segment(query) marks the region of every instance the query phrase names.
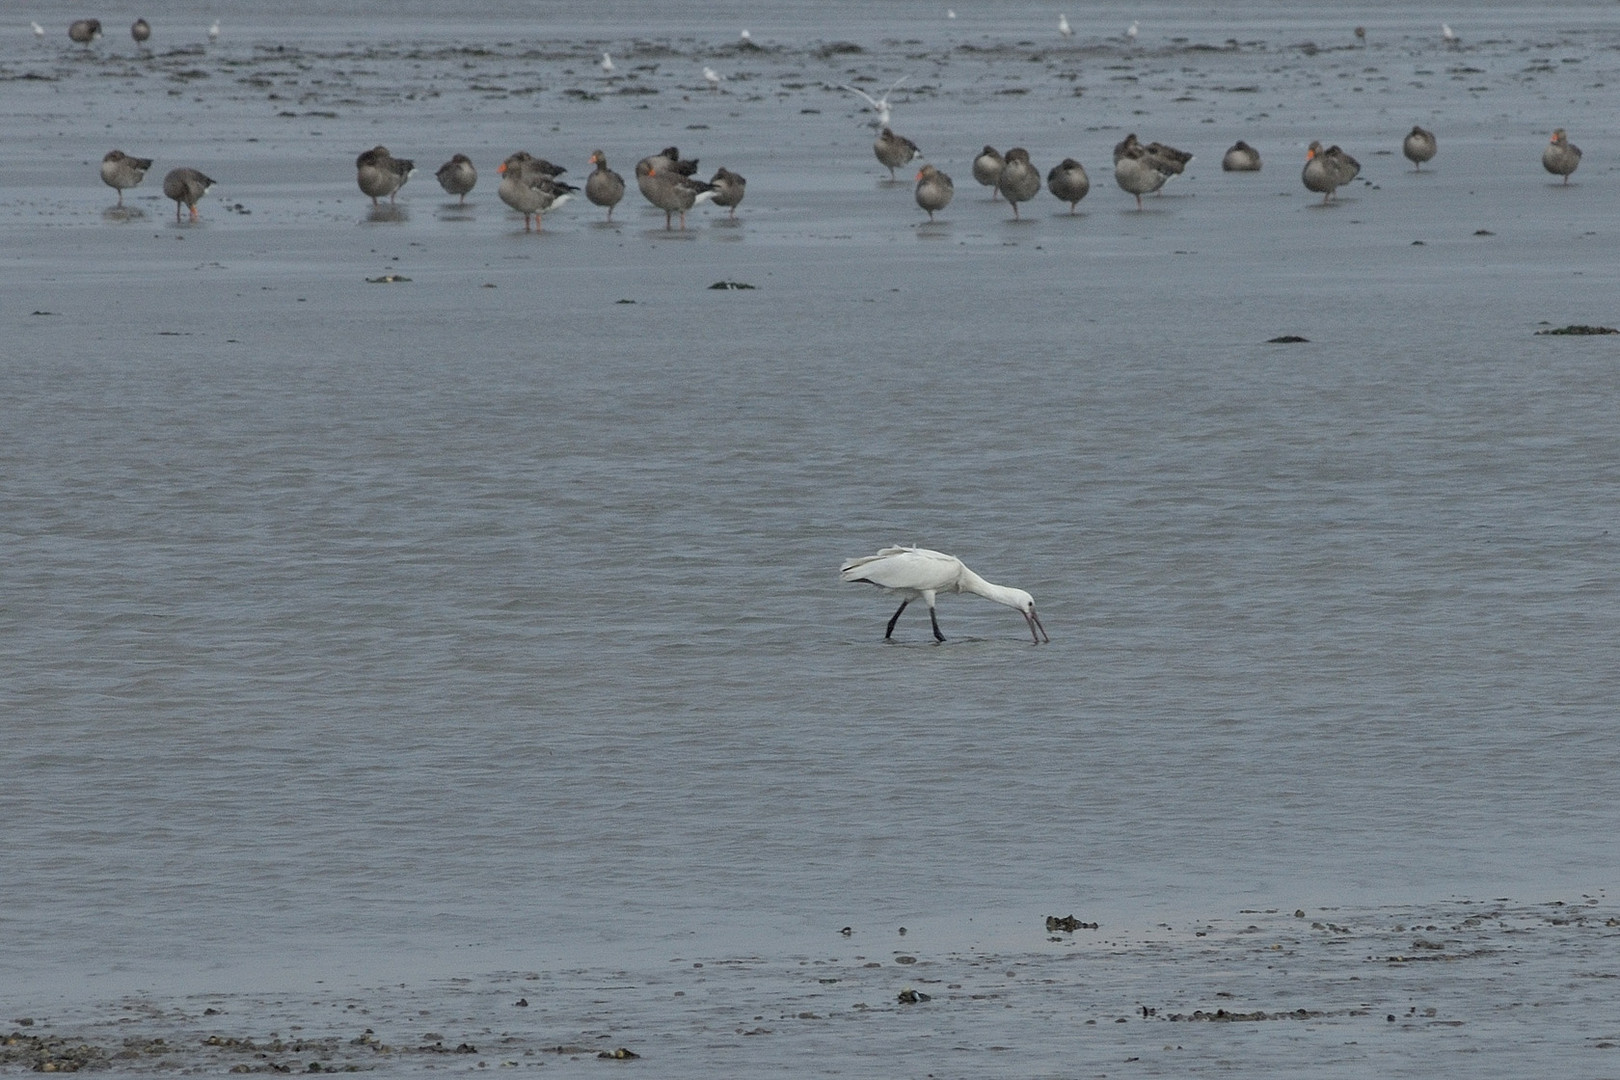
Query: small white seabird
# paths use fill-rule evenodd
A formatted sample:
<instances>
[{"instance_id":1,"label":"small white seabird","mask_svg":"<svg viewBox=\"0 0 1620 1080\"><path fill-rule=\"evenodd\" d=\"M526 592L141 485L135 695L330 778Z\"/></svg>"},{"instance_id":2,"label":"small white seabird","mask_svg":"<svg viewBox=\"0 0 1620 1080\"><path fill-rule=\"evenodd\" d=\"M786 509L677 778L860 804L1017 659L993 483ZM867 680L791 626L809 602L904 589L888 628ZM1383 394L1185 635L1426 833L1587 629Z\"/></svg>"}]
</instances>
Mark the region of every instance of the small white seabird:
<instances>
[{"instance_id":1,"label":"small white seabird","mask_svg":"<svg viewBox=\"0 0 1620 1080\"><path fill-rule=\"evenodd\" d=\"M853 86L846 84L842 84L843 88L857 94L864 99L873 111L877 114L873 125L880 128L887 127L891 119L891 107L888 100L891 93L910 76L906 75L898 79L886 90L881 98L875 99L865 92Z\"/></svg>"}]
</instances>

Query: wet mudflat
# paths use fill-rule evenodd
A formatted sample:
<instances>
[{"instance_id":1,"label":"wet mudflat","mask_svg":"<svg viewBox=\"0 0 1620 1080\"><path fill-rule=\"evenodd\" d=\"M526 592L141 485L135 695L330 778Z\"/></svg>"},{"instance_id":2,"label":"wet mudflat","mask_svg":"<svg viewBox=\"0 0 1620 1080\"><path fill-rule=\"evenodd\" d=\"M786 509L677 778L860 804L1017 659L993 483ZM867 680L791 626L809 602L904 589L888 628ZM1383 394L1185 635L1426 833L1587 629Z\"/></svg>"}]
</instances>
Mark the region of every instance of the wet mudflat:
<instances>
[{"instance_id":1,"label":"wet mudflat","mask_svg":"<svg viewBox=\"0 0 1620 1080\"><path fill-rule=\"evenodd\" d=\"M1553 1065L1594 1076L1612 1068L1620 1037L1608 1006L1619 921L1608 902L1586 897L1571 903L1453 902L1421 909L1244 911L1202 922L1027 935L1003 928L1001 947L958 948L892 928L854 931L824 951L664 957L628 968L495 971L432 983L363 988L312 986L301 995L205 994L170 1000L143 995L16 1025L0 1049L0 1063L149 1072L433 1071L517 1066L586 1074L613 1060L640 1060L664 1076L703 1076L719 1070L788 1069L808 1076L891 1069L932 1076L1418 1075L1422 1072L1510 1077Z\"/></svg>"},{"instance_id":2,"label":"wet mudflat","mask_svg":"<svg viewBox=\"0 0 1620 1080\"><path fill-rule=\"evenodd\" d=\"M1187 17L1168 7L1076 17L1073 39L998 4L946 18L922 4L872 10L593 7L515 17L507 10L222 10L220 40L157 9L146 53L115 27L89 49L19 31L0 42L12 131L0 169L0 510L7 550L0 638L8 781L0 787L1 1062L128 1071L654 1067L669 1076L781 1070L919 1075L1606 1075L1620 1037L1603 1006L1620 963L1613 905L1616 659L1616 337L1541 332L1618 325L1613 192L1620 19L1606 7L1487 8L1447 46L1433 17L1321 6ZM611 223L581 199L548 214L537 236L495 196L497 163L524 148L585 174L598 147L620 173L667 145L749 177L736 219L700 206L676 233L632 188ZM892 600L836 582L839 561L896 542L935 546L1036 597L1053 643L1033 649L1013 613L967 596L941 600L942 647L915 610L881 643ZM1044 192L1013 216L970 177L983 144L1027 147L1040 172L1073 155L1092 175L1078 214ZM898 79L891 122L957 183L935 224L873 158L871 112L844 84L879 95ZM1111 147L1131 131L1196 154L1141 212L1111 179ZM354 155L380 142L419 167L394 203L373 207L355 186ZM1363 173L1327 206L1298 177L1314 138L1354 153ZM196 222L176 222L160 179L185 164L216 179ZM120 210L95 168L112 147L156 160ZM432 171L461 151L481 172L466 207L437 189ZM1567 187L1538 163L1555 126L1587 153ZM1440 153L1418 173L1399 150L1414 122L1437 131ZM1259 174L1221 173L1220 153L1241 137L1265 156Z\"/></svg>"}]
</instances>

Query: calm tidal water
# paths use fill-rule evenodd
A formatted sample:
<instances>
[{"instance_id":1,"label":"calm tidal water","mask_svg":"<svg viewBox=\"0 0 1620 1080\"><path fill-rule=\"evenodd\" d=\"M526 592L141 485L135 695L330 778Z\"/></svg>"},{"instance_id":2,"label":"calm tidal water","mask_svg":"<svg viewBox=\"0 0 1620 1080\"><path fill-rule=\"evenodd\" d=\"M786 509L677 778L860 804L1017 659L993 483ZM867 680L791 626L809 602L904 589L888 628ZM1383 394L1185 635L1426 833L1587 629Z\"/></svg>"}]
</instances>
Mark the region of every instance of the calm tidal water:
<instances>
[{"instance_id":1,"label":"calm tidal water","mask_svg":"<svg viewBox=\"0 0 1620 1080\"><path fill-rule=\"evenodd\" d=\"M1620 13L1578 5L1460 15L1321 5L1181 16L1172 5L1086 14L1072 42L1013 5L943 6L553 9L293 6L284 25L224 4L220 44L204 48L207 15L159 4L153 55L137 56L119 20L87 56L49 13L46 44L15 28L0 49L14 119L0 176L0 732L0 1017L83 1037L320 1032L329 1062L369 1023L389 1042L514 1040L511 1056L632 1045L670 1077L759 1068L1016 1076L1111 1072L1133 1054L1143 1075L1605 1074L1600 982L1620 969L1614 920L1620 363L1613 337L1536 337L1547 326L1614 323ZM736 223L700 208L679 236L632 190L609 226L581 199L529 237L495 197L495 164L521 146L584 172L597 145L621 172L667 143L751 180ZM1034 595L1054 642L1034 649L1014 613L967 596L941 600L942 647L913 609L884 644L892 600L838 583L838 562L891 543L923 543ZM850 80L876 91L906 74L893 122L958 182L942 222L922 228L909 183L884 184ZM1040 170L1077 155L1094 183L1077 216L1043 193L1018 225L972 181L968 161L983 143L1028 145ZM1129 130L1196 151L1195 164L1141 213L1111 182L1108 149ZM419 165L394 214L371 214L348 163L378 140ZM1364 167L1337 207L1317 207L1297 175L1310 139L1342 143ZM187 163L218 179L197 226L175 226L160 176ZM159 161L118 215L94 165L113 145ZM454 150L472 152L483 176L466 210L442 196L431 173ZM1271 1024L1162 1028L1168 1014L1219 1008L1313 1015ZM1537 164L1555 125L1587 152L1567 190ZM1433 170L1411 173L1398 139L1416 121L1440 135ZM1241 136L1267 155L1260 175L1221 174L1220 151ZM1043 917L1073 913L1102 927L1049 940ZM197 1067L197 1050L123 1061L126 1069ZM934 1000L895 1008L908 980Z\"/></svg>"}]
</instances>

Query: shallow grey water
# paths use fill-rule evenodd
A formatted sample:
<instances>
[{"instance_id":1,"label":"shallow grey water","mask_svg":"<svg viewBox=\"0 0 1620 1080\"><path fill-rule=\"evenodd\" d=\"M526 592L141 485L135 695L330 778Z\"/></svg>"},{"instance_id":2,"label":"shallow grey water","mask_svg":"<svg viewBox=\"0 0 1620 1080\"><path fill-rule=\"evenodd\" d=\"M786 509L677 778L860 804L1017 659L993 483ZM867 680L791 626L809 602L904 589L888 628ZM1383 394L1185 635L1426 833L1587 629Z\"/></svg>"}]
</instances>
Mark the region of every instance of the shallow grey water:
<instances>
[{"instance_id":1,"label":"shallow grey water","mask_svg":"<svg viewBox=\"0 0 1620 1080\"><path fill-rule=\"evenodd\" d=\"M1018 1074L1121 1061L1148 1043L1078 1040L1068 1022L1221 1005L1219 979L1171 992L1205 965L1229 966L1244 1009L1325 1011L1310 1037L1203 1042L1148 1073L1388 1075L1398 1055L1358 1046L1405 994L1447 1002L1412 1069L1549 1066L1601 1069L1583 978L1613 971L1616 567L1616 339L1533 336L1546 325L1613 322L1611 91L1620 26L1607 8L1487 12L1447 51L1421 15L1245 9L1230 34L1206 15L1170 31L1171 9L1100 16L1068 45L1005 12L903 5L825 23L800 8L749 12L759 54L729 45L742 18L565 21L541 41L506 10L385 24L294 10L290 30L224 11L221 44L181 41L136 58L115 24L93 54L13 34L0 66L28 119L0 171L5 368L0 393L0 522L5 523L0 692L8 738L0 899L3 1013L98 1035L139 1005L145 1035L360 1033L323 1009L459 1016L455 1041L501 1030L525 981L551 987L517 1047L632 1042L668 1076L805 1060L828 1072L871 1069L869 1055L916 1053L916 1072ZM619 170L667 142L751 178L736 224L700 209L678 237L632 192L611 227L571 204L530 237L495 198L493 164L520 145L571 165L602 144ZM913 610L883 645L890 600L836 582L838 561L891 542L926 543L1035 594L1054 643L1032 649L1011 611L947 597L938 648ZM908 184L884 185L847 80L911 74L894 120L959 181L942 222L921 227ZM967 161L983 142L1028 144L1040 169L1071 153L1090 167L1094 189L1073 219L1045 195L1017 226L971 182ZM1513 913L1477 962L1395 965L1447 977L1358 996L1344 981L1413 948L1406 925L1462 926L1473 903ZM1197 151L1197 162L1143 213L1108 178L1108 149L1128 129ZM1242 909L1275 910L1266 947L1297 933L1293 910L1354 925L1354 965L1329 946L1299 951L1306 990L1249 956ZM420 166L393 216L369 213L348 162L379 138ZM1074 911L1122 946L1087 979L1058 972L1041 918ZM1338 207L1316 207L1296 174L1310 138L1343 143L1365 167ZM157 187L182 162L219 179L198 226L175 226ZM973 997L967 970L1004 961L1051 978L1049 1000ZM111 144L160 160L119 217L93 165ZM901 947L942 968L932 1013L895 1008ZM484 171L467 211L441 197L430 172L460 148ZM1567 190L1536 164L1548 130L1562 124L1588 153ZM935 1056L958 1027L1033 1055L1018 1065ZM1432 174L1408 171L1398 138L1417 119L1441 134ZM803 964L856 978L860 993L804 1004ZM1268 156L1258 177L1220 174L1219 151L1242 136ZM755 1010L844 1021L746 1040ZM594 65L606 47L653 94L609 94ZM706 1005L675 996L666 973L701 961ZM920 1026L917 1043L858 1019L879 1007ZM1592 903L1589 927L1540 905ZM727 71L723 94L701 88L704 62ZM1138 52L1116 40L1131 17L1145 23ZM1345 49L1352 17L1370 28L1366 50ZM230 1026L197 1028L206 1001ZM1548 1006L1519 1028L1520 998Z\"/></svg>"}]
</instances>

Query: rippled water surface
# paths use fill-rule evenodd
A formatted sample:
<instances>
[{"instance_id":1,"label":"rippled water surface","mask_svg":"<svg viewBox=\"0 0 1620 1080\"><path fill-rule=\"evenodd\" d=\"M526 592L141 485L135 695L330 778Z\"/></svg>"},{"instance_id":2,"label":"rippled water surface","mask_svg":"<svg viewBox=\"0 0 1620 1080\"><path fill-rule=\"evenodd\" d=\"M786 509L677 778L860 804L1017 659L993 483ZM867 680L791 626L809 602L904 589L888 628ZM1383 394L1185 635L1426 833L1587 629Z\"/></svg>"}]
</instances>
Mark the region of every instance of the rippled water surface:
<instances>
[{"instance_id":1,"label":"rippled water surface","mask_svg":"<svg viewBox=\"0 0 1620 1080\"><path fill-rule=\"evenodd\" d=\"M23 10L0 43L8 147L0 166L0 733L0 1015L18 1035L0 1062L21 1067L82 1044L123 1070L564 1066L625 1046L668 1077L785 1070L848 1075L1612 1075L1620 1037L1603 989L1620 973L1615 881L1620 338L1536 335L1569 324L1614 325L1620 13L1598 5L1452 12L1314 4L1185 15L1172 5L1068 12L1076 35L1016 5L700 5L408 6L218 6L154 5L152 49L137 54L119 14L89 51L68 43L61 13ZM537 237L495 197L497 163L522 147L584 174L598 146L620 172L668 144L750 178L737 218L700 206L677 233L632 189L610 225L583 200L547 214ZM935 546L1034 596L1053 643L1033 648L1015 613L969 596L941 600L942 646L914 608L883 643L894 600L837 582L839 561L896 542ZM1083 161L1094 186L1075 214L1043 192L1015 223L968 169L984 143ZM932 226L871 156L870 114L843 83L878 94L898 78L892 124L956 179L956 199ZM1141 210L1111 182L1110 148L1130 130L1195 152L1193 165ZM394 205L374 209L353 185L353 156L380 141L419 168ZM1297 177L1313 138L1358 156L1362 177L1323 207ZM197 224L175 222L160 177L183 164L215 178ZM158 162L118 209L95 164L113 146ZM472 155L482 180L462 208L431 176L454 151ZM1567 188L1538 165L1556 126L1586 151ZM1417 174L1398 151L1413 122L1437 131L1440 156ZM1262 150L1261 174L1222 174L1220 153L1238 137ZM1049 914L1099 926L1048 931Z\"/></svg>"}]
</instances>

